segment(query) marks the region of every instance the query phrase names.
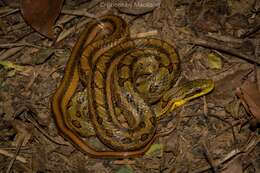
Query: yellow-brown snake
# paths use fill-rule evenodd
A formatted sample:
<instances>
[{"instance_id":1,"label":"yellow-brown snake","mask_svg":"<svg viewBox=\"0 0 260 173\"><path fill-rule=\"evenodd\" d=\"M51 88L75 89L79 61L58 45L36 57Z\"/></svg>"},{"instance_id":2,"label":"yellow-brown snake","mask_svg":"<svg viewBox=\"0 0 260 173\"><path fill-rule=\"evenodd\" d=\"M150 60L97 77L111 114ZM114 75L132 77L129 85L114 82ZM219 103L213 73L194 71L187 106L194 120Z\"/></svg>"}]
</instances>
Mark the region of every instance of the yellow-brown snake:
<instances>
[{"instance_id":1,"label":"yellow-brown snake","mask_svg":"<svg viewBox=\"0 0 260 173\"><path fill-rule=\"evenodd\" d=\"M176 107L183 104L187 101L205 94L212 90L213 86L212 80L198 80L188 84L184 87L174 88L173 87L180 72L180 61L174 47L170 44L162 40L154 38L130 38L128 26L122 18L112 15L106 15L95 21L89 23L77 42L67 63L64 76L52 99L52 108L57 126L62 135L83 152L93 157L125 158L139 156L143 155L158 136L157 129L157 122ZM71 100L74 96L79 85L80 80L86 89L87 111L87 115L76 115L79 116L88 116L98 139L111 150L104 151L97 151L86 143L79 134L83 127L83 120L73 120L73 117L68 121L67 117L72 117L68 111L68 106Z\"/></svg>"}]
</instances>

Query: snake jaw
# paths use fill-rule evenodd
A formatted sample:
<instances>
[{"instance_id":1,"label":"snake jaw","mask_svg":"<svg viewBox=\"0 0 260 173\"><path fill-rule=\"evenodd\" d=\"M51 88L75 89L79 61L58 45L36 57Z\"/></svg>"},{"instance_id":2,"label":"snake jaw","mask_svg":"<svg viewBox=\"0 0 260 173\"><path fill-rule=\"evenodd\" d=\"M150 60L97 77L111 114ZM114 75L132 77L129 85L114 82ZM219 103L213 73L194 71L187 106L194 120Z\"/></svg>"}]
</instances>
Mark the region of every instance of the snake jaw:
<instances>
[{"instance_id":1,"label":"snake jaw","mask_svg":"<svg viewBox=\"0 0 260 173\"><path fill-rule=\"evenodd\" d=\"M169 112L171 112L178 107L185 104L187 101L185 100L179 100L181 101L174 102L171 107Z\"/></svg>"}]
</instances>

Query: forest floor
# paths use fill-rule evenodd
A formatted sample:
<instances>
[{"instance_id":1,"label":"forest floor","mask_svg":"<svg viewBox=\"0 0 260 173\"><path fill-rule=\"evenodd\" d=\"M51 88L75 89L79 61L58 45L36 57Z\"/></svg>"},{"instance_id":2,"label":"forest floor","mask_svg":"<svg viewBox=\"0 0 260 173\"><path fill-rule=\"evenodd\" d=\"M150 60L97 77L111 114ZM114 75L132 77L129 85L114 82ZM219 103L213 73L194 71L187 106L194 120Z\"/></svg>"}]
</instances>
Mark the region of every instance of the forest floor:
<instances>
[{"instance_id":1,"label":"forest floor","mask_svg":"<svg viewBox=\"0 0 260 173\"><path fill-rule=\"evenodd\" d=\"M118 173L198 173L206 172L221 173L260 173L260 142L259 129L253 125L260 122L260 66L260 0L165 0L115 1L103 0L65 0L60 15L55 24L55 30L58 34L56 42L38 33L25 21L20 11L20 4L18 0L0 0L0 172L77 172ZM130 28L131 36L141 35L154 37L166 40L175 46L181 60L181 70L180 83L196 79L213 79L215 84L214 90L205 96L193 100L176 110L169 116L161 121L160 125L162 129L176 128L168 135L157 139L146 154L141 157L129 159L108 159L92 158L82 153L61 136L56 127L50 103L51 98L63 76L66 63L73 47L86 23L93 20L93 16L100 16L108 14L115 14L126 20ZM248 89L242 84L249 81L255 85L256 89ZM239 88L245 97L237 97L236 93ZM251 99L250 95L258 96L258 99ZM96 141L90 140L94 146Z\"/></svg>"}]
</instances>

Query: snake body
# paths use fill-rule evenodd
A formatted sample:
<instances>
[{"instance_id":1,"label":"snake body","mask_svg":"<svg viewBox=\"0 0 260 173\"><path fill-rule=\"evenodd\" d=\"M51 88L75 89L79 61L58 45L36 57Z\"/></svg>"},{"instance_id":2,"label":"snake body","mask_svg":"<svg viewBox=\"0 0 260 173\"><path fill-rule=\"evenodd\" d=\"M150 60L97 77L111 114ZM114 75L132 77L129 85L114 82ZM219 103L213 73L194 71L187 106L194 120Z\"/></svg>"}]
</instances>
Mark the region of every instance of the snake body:
<instances>
[{"instance_id":1,"label":"snake body","mask_svg":"<svg viewBox=\"0 0 260 173\"><path fill-rule=\"evenodd\" d=\"M122 158L143 155L157 137L157 120L170 110L175 103L180 103L173 97L184 90L172 89L174 84L180 73L180 62L175 50L172 45L162 40L154 38L130 38L127 24L122 18L112 15L107 15L93 22L89 23L77 42L67 63L64 76L52 99L52 107L57 126L62 134L77 147L87 154L94 157L116 157ZM80 120L73 122L65 118L70 117L68 110L68 106L78 87L80 80L86 88L88 115L96 135L101 142L111 149L108 151L97 151L89 146L80 136L76 131L81 131L83 122ZM212 81L203 81L196 82L205 85L201 85L199 96L209 92L212 88ZM183 102L185 95L178 99Z\"/></svg>"}]
</instances>

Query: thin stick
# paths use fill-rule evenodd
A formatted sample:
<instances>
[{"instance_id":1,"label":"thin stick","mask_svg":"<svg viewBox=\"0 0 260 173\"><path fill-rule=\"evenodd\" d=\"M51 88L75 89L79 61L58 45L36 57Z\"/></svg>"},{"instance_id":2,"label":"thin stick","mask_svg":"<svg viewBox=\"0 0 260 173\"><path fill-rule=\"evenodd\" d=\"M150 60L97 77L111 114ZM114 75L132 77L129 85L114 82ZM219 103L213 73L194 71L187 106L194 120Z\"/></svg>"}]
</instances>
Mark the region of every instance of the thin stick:
<instances>
[{"instance_id":1,"label":"thin stick","mask_svg":"<svg viewBox=\"0 0 260 173\"><path fill-rule=\"evenodd\" d=\"M241 35L241 38L245 38L250 36L251 35L255 33L259 30L260 30L260 24L257 25L245 33Z\"/></svg>"},{"instance_id":2,"label":"thin stick","mask_svg":"<svg viewBox=\"0 0 260 173\"><path fill-rule=\"evenodd\" d=\"M63 25L68 22L72 20L77 17L76 15L72 16L74 15L64 15L66 16L62 16L57 22L55 26L60 26L62 28L64 27L61 25ZM85 9L87 11L88 11L93 8L101 2L103 0L95 0L97 1L86 2L88 3L88 7L86 9L85 5L87 3L84 3L77 8L77 10L80 10Z\"/></svg>"},{"instance_id":3,"label":"thin stick","mask_svg":"<svg viewBox=\"0 0 260 173\"><path fill-rule=\"evenodd\" d=\"M17 156L24 141L25 137L26 136L22 136L22 137L19 142L17 146L17 148L13 158L10 162L6 171L6 173L10 173L11 170L14 163L14 161L15 161Z\"/></svg>"},{"instance_id":4,"label":"thin stick","mask_svg":"<svg viewBox=\"0 0 260 173\"><path fill-rule=\"evenodd\" d=\"M107 11L104 11L102 12L98 15L92 15L92 17L91 18L83 19L78 23L72 27L67 30L62 31L58 37L56 41L57 42L59 42L67 37L71 34L75 32L77 32L83 29L84 26L88 23L94 18L94 19L98 19L101 16L107 13Z\"/></svg>"},{"instance_id":5,"label":"thin stick","mask_svg":"<svg viewBox=\"0 0 260 173\"><path fill-rule=\"evenodd\" d=\"M0 16L0 18L5 17L12 14L17 12L21 10L18 9L13 9L8 12Z\"/></svg>"},{"instance_id":6,"label":"thin stick","mask_svg":"<svg viewBox=\"0 0 260 173\"><path fill-rule=\"evenodd\" d=\"M212 171L214 172L212 173L216 173L217 172L217 168L213 159L214 158L212 158L207 145L206 144L205 142L203 145L204 151L203 149L203 154L205 157L210 166Z\"/></svg>"},{"instance_id":7,"label":"thin stick","mask_svg":"<svg viewBox=\"0 0 260 173\"><path fill-rule=\"evenodd\" d=\"M59 145L63 145L68 146L69 144L70 143L66 142L63 143L55 140L47 133L37 124L37 122L26 113L24 117L25 117L26 121L27 120L35 126L45 137L54 143Z\"/></svg>"},{"instance_id":8,"label":"thin stick","mask_svg":"<svg viewBox=\"0 0 260 173\"><path fill-rule=\"evenodd\" d=\"M158 35L158 31L156 30L153 30L149 31L140 33L132 34L131 37L134 38L140 38L145 37L154 36Z\"/></svg>"},{"instance_id":9,"label":"thin stick","mask_svg":"<svg viewBox=\"0 0 260 173\"><path fill-rule=\"evenodd\" d=\"M1 154L8 157L14 158L15 156L15 154L9 152L1 148L0 149L0 154ZM16 156L16 160L17 160L23 163L27 163L27 162L26 158L25 158L21 156Z\"/></svg>"},{"instance_id":10,"label":"thin stick","mask_svg":"<svg viewBox=\"0 0 260 173\"><path fill-rule=\"evenodd\" d=\"M232 159L240 156L241 155L249 153L253 148L254 150L254 148L260 141L260 137L256 137L252 139L251 139L248 144L243 147L244 148L239 149L235 149L233 150L228 154L221 160L215 161L215 167L217 167L225 163L226 162L230 161ZM211 166L208 165L208 166L203 167L191 172L192 173L201 173L206 171L212 168L211 167Z\"/></svg>"},{"instance_id":11,"label":"thin stick","mask_svg":"<svg viewBox=\"0 0 260 173\"><path fill-rule=\"evenodd\" d=\"M38 45L22 42L18 42L16 43L6 43L0 44L0 48L4 48L2 49L7 48L19 47L24 46L32 47L40 49L44 48L45 47L37 46Z\"/></svg>"},{"instance_id":12,"label":"thin stick","mask_svg":"<svg viewBox=\"0 0 260 173\"><path fill-rule=\"evenodd\" d=\"M70 28L67 30L65 30L61 33L60 34L57 39L56 42L59 42L67 37L72 33L73 33L82 29L83 27L84 26L89 22L92 20L89 18L87 19L85 19L80 22L74 26Z\"/></svg>"},{"instance_id":13,"label":"thin stick","mask_svg":"<svg viewBox=\"0 0 260 173\"><path fill-rule=\"evenodd\" d=\"M3 53L1 54L0 59L1 60L5 60L19 52L25 47L23 46L19 46L21 47L17 47L11 48L7 50Z\"/></svg>"}]
</instances>

